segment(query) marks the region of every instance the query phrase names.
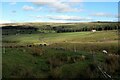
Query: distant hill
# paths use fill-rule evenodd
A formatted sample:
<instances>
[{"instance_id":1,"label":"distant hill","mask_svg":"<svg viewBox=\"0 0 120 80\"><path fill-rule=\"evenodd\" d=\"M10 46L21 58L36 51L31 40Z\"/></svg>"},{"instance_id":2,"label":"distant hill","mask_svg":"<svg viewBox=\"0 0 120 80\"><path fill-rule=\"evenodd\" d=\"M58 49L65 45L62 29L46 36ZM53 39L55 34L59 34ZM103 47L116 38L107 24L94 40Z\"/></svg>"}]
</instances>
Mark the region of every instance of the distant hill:
<instances>
[{"instance_id":1,"label":"distant hill","mask_svg":"<svg viewBox=\"0 0 120 80\"><path fill-rule=\"evenodd\" d=\"M28 33L31 33L34 31L31 32L31 30L29 28L33 29L34 28L37 30L33 30L36 32L37 31L38 33L38 31L43 33L46 32L55 32L59 33L68 32L77 32L86 31L90 31L94 29L98 31L107 30L117 30L119 28L120 24L117 23L119 22L103 22L97 21L99 22L93 22L77 23L37 23L39 22L35 23L15 23L3 24L0 26L4 28L3 29L5 28L4 27L10 28L10 26L12 30L12 28L16 28L17 30L14 30L16 35L16 31L18 34L18 30L17 26L18 27L22 27L26 29L22 30L21 31L21 28L19 32L26 33L28 30ZM8 32L12 32L8 30L7 31L5 30L3 30L3 33L6 34L11 34Z\"/></svg>"}]
</instances>

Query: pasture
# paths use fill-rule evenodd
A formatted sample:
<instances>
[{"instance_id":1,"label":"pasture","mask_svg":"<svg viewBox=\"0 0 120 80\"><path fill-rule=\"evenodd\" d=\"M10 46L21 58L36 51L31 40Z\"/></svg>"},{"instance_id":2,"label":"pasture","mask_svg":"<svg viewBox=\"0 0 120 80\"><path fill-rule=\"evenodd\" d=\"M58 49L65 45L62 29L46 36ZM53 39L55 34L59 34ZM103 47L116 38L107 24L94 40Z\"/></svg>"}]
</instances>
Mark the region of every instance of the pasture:
<instances>
[{"instance_id":1,"label":"pasture","mask_svg":"<svg viewBox=\"0 0 120 80\"><path fill-rule=\"evenodd\" d=\"M25 34L3 35L2 38L3 45L2 46L2 54L3 62L2 60L3 70L3 78L45 78L54 79L58 78L63 79L76 78L104 78L104 77L101 72L97 69L97 65L101 67L103 71L105 71L114 78L115 78L119 79L120 69L120 63L119 65L120 60L118 50L118 31L116 30L105 30L93 32L92 31L70 32L65 33L67 32L58 33L52 30L44 33L38 32L37 33ZM106 54L101 51L105 50L109 53L107 54Z\"/></svg>"},{"instance_id":2,"label":"pasture","mask_svg":"<svg viewBox=\"0 0 120 80\"><path fill-rule=\"evenodd\" d=\"M118 39L118 32L114 30L112 31L98 31L94 33L90 31L86 32L77 32L61 33L49 33L33 34L25 34L13 35L9 35L3 36L3 41L9 41L7 42L12 41L10 42L14 41L13 42L15 41L21 44L30 43L40 43L45 42L49 44L56 43L66 42L69 43L78 43L82 42L80 43L89 42L111 42L109 41L114 42L116 42Z\"/></svg>"}]
</instances>

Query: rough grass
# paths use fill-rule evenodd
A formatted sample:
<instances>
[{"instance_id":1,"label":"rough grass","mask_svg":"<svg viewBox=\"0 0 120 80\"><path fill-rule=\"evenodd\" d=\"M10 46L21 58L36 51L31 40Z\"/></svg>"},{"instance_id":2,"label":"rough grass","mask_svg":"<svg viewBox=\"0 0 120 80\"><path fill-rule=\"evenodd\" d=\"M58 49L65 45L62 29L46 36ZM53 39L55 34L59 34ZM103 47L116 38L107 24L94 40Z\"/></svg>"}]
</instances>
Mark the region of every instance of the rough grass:
<instances>
[{"instance_id":1,"label":"rough grass","mask_svg":"<svg viewBox=\"0 0 120 80\"><path fill-rule=\"evenodd\" d=\"M31 78L47 78L52 74L50 74L57 66L59 67L61 67L67 64L65 63L69 64L68 65L72 63L68 63L67 62L66 59L67 61L67 56L80 56L81 54L85 54L85 52L82 52L74 54L75 53L66 51L65 52L64 54L63 51L57 50L59 51L55 50L57 51L54 50L54 54L52 49L48 49L51 51L45 53L44 55L40 56L34 56L31 54L32 52L30 48L24 49L26 48L20 48L14 49L10 48L6 48L5 53L3 55L3 64L2 62L3 70L3 78L22 78L26 77ZM52 60L52 64L49 64L48 62L50 58ZM62 60L63 64L59 65L59 60L60 62L62 58ZM52 65L56 65L56 67L51 68ZM87 65L89 64L85 63L83 64ZM82 66L84 67L81 63L81 68Z\"/></svg>"},{"instance_id":2,"label":"rough grass","mask_svg":"<svg viewBox=\"0 0 120 80\"><path fill-rule=\"evenodd\" d=\"M20 78L25 77L30 77L28 78L32 77L30 78L38 77L42 77L40 78L44 77L43 78L47 76L45 73L45 71L49 70L48 67L48 66L43 59L36 57L35 57L30 54L31 52L27 49L22 48L20 49L21 48L17 49L12 49L8 48L4 51L6 51L3 55L3 64L2 62L3 66L3 77L9 78L12 77L12 78L17 77L17 78L20 77Z\"/></svg>"},{"instance_id":3,"label":"rough grass","mask_svg":"<svg viewBox=\"0 0 120 80\"><path fill-rule=\"evenodd\" d=\"M62 79L71 78L88 78L94 76L92 77L98 78L95 76L99 76L99 73L93 73L90 66L94 63L94 60L92 54L88 52L82 51L77 52L65 50L60 50L48 47L43 47L44 51L45 51L44 54L35 56L32 54L34 51L30 48L6 48L5 53L3 53L3 64L2 62L3 70L3 78L58 78ZM95 53L96 59L96 63L103 65L104 64L105 69L107 69L106 66L105 61L106 63L106 54L100 53ZM113 75L115 72L116 71L112 68L109 70L112 70L114 73L112 73ZM85 55L85 59L81 59L81 56ZM41 48L37 48L36 46L36 48L41 50ZM115 69L117 69L119 70L116 66ZM87 75L88 73L92 73L88 75ZM114 61L111 63L114 64ZM39 52L38 50L38 52L36 51L38 54ZM94 69L95 71L97 70L95 69ZM109 66L108 64L107 67ZM118 63L117 65L119 65ZM110 59L109 60L110 62ZM91 70L88 70L89 69Z\"/></svg>"},{"instance_id":4,"label":"rough grass","mask_svg":"<svg viewBox=\"0 0 120 80\"><path fill-rule=\"evenodd\" d=\"M3 53L3 64L2 62L3 68L3 77L6 78L11 78L9 77L16 78L27 78L25 77L32 78L58 78L65 79L66 77L73 78L88 77L100 75L98 73L96 74L94 70L94 73L93 73L90 67L90 63L91 65L94 61L93 57L91 53L95 53L96 59L98 62L98 63L103 65L103 63L106 70L106 71L110 71L106 68L110 65L108 65L105 63L106 59L106 55L102 53L103 48L104 49L108 51L108 54L118 54L118 44L117 42L118 38L117 31L103 31L99 32L99 31L94 33L90 32L85 32L57 33L31 34L26 34L3 36L3 42L6 41L9 43L5 42L6 45L26 44L41 43L45 42L51 45L44 47L32 47L26 48L28 47L18 48L7 48L5 49L5 53ZM112 70L113 73L111 74L115 74L115 69L119 71L119 69L118 68L113 66L113 68L110 67L109 69ZM81 59L81 56L85 55L85 59ZM114 66L114 61L112 63ZM88 75L86 74L91 73ZM110 60L109 57L108 60Z\"/></svg>"},{"instance_id":5,"label":"rough grass","mask_svg":"<svg viewBox=\"0 0 120 80\"><path fill-rule=\"evenodd\" d=\"M76 48L77 53L78 51L82 51L93 52L91 51L98 53L98 52L102 52L103 50L107 50L108 54L110 53L114 54L118 54L118 48L119 50L118 43L119 42L85 42L81 43L59 43L50 45L50 47L54 48L55 47L61 47L67 50L74 51Z\"/></svg>"}]
</instances>

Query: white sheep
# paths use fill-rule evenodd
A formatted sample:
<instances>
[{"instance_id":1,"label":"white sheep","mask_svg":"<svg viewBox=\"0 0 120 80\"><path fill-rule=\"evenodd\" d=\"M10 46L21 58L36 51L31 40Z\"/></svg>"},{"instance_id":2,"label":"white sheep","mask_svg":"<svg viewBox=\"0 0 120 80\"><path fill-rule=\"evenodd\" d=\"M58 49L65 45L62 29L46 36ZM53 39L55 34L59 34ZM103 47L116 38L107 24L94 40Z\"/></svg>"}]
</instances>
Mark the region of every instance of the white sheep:
<instances>
[{"instance_id":1,"label":"white sheep","mask_svg":"<svg viewBox=\"0 0 120 80\"><path fill-rule=\"evenodd\" d=\"M105 50L103 50L103 53L107 54L108 52Z\"/></svg>"},{"instance_id":2,"label":"white sheep","mask_svg":"<svg viewBox=\"0 0 120 80\"><path fill-rule=\"evenodd\" d=\"M92 32L96 32L96 30L92 30Z\"/></svg>"}]
</instances>

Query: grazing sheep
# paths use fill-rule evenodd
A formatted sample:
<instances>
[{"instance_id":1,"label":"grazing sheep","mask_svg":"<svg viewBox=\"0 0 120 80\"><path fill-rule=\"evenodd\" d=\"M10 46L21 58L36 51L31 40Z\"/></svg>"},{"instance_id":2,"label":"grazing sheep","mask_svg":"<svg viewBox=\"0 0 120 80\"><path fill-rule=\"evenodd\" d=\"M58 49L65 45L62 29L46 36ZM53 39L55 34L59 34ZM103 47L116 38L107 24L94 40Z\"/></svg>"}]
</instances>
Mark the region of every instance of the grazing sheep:
<instances>
[{"instance_id":1,"label":"grazing sheep","mask_svg":"<svg viewBox=\"0 0 120 80\"><path fill-rule=\"evenodd\" d=\"M92 32L96 32L96 30L92 30Z\"/></svg>"},{"instance_id":2,"label":"grazing sheep","mask_svg":"<svg viewBox=\"0 0 120 80\"><path fill-rule=\"evenodd\" d=\"M103 50L103 53L107 54L108 52L105 50Z\"/></svg>"}]
</instances>

